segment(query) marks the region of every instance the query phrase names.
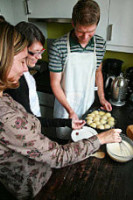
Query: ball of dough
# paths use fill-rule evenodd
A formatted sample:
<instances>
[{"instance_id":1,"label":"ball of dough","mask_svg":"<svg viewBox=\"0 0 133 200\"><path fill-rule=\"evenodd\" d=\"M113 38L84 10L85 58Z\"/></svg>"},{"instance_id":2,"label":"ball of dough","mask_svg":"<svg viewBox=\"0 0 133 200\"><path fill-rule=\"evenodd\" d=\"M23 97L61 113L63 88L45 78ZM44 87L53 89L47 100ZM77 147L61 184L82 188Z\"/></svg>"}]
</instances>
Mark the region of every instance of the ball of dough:
<instances>
[{"instance_id":1,"label":"ball of dough","mask_svg":"<svg viewBox=\"0 0 133 200\"><path fill-rule=\"evenodd\" d=\"M100 120L100 118L99 117L95 117L93 118L94 122L96 122Z\"/></svg>"},{"instance_id":2,"label":"ball of dough","mask_svg":"<svg viewBox=\"0 0 133 200\"><path fill-rule=\"evenodd\" d=\"M107 120L107 116L105 115L103 115L102 118L102 120Z\"/></svg>"},{"instance_id":3,"label":"ball of dough","mask_svg":"<svg viewBox=\"0 0 133 200\"><path fill-rule=\"evenodd\" d=\"M101 125L102 124L106 124L106 120L102 120L104 119L100 120Z\"/></svg>"},{"instance_id":4,"label":"ball of dough","mask_svg":"<svg viewBox=\"0 0 133 200\"><path fill-rule=\"evenodd\" d=\"M111 127L115 126L114 125L114 121L108 121L108 123L110 126Z\"/></svg>"},{"instance_id":5,"label":"ball of dough","mask_svg":"<svg viewBox=\"0 0 133 200\"><path fill-rule=\"evenodd\" d=\"M114 117L110 117L109 116L108 121L114 121L115 120Z\"/></svg>"},{"instance_id":6,"label":"ball of dough","mask_svg":"<svg viewBox=\"0 0 133 200\"><path fill-rule=\"evenodd\" d=\"M104 127L106 129L110 129L111 128L109 124L105 124Z\"/></svg>"},{"instance_id":7,"label":"ball of dough","mask_svg":"<svg viewBox=\"0 0 133 200\"><path fill-rule=\"evenodd\" d=\"M103 130L104 128L104 126L102 125L98 125L96 128Z\"/></svg>"},{"instance_id":8,"label":"ball of dough","mask_svg":"<svg viewBox=\"0 0 133 200\"><path fill-rule=\"evenodd\" d=\"M94 117L89 116L85 118L87 119L85 120L91 120L92 122L93 118Z\"/></svg>"},{"instance_id":9,"label":"ball of dough","mask_svg":"<svg viewBox=\"0 0 133 200\"><path fill-rule=\"evenodd\" d=\"M96 123L91 123L90 126L94 128L96 128Z\"/></svg>"},{"instance_id":10,"label":"ball of dough","mask_svg":"<svg viewBox=\"0 0 133 200\"><path fill-rule=\"evenodd\" d=\"M88 125L92 123L92 120L87 119L87 122L86 122Z\"/></svg>"},{"instance_id":11,"label":"ball of dough","mask_svg":"<svg viewBox=\"0 0 133 200\"><path fill-rule=\"evenodd\" d=\"M103 111L99 111L99 115L104 115L106 113Z\"/></svg>"},{"instance_id":12,"label":"ball of dough","mask_svg":"<svg viewBox=\"0 0 133 200\"><path fill-rule=\"evenodd\" d=\"M98 114L96 114L95 117L96 119L96 117L100 119L102 117Z\"/></svg>"},{"instance_id":13,"label":"ball of dough","mask_svg":"<svg viewBox=\"0 0 133 200\"><path fill-rule=\"evenodd\" d=\"M96 115L94 113L90 113L89 116L94 117Z\"/></svg>"},{"instance_id":14,"label":"ball of dough","mask_svg":"<svg viewBox=\"0 0 133 200\"><path fill-rule=\"evenodd\" d=\"M95 124L96 122L96 126L100 125L100 121L96 121Z\"/></svg>"},{"instance_id":15,"label":"ball of dough","mask_svg":"<svg viewBox=\"0 0 133 200\"><path fill-rule=\"evenodd\" d=\"M97 111L93 111L92 113L96 115L96 114L100 113Z\"/></svg>"},{"instance_id":16,"label":"ball of dough","mask_svg":"<svg viewBox=\"0 0 133 200\"><path fill-rule=\"evenodd\" d=\"M106 112L108 113L105 114L108 118L111 117L111 113Z\"/></svg>"}]
</instances>

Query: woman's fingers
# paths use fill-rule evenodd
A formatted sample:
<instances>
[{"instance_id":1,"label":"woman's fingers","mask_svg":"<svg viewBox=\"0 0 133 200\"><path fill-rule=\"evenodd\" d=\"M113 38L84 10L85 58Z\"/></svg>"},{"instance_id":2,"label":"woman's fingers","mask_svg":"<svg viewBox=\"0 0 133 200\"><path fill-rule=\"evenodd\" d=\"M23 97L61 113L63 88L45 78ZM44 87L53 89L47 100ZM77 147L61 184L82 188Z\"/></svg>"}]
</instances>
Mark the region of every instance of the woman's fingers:
<instances>
[{"instance_id":1,"label":"woman's fingers","mask_svg":"<svg viewBox=\"0 0 133 200\"><path fill-rule=\"evenodd\" d=\"M102 132L102 133L97 135L97 136L99 139L101 144L111 143L116 142L120 142L121 140L120 133L123 131L120 129L111 129L108 131Z\"/></svg>"}]
</instances>

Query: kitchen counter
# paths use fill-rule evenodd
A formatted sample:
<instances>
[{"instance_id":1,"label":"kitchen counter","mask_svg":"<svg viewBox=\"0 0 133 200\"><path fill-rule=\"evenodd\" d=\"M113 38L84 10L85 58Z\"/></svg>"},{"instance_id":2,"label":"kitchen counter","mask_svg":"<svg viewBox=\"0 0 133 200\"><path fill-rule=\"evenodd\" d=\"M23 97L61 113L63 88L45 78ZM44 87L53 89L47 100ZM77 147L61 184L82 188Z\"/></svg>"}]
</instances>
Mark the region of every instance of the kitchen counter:
<instances>
[{"instance_id":1,"label":"kitchen counter","mask_svg":"<svg viewBox=\"0 0 133 200\"><path fill-rule=\"evenodd\" d=\"M100 159L93 157L91 157L79 163L75 164L71 166L60 169L54 169L53 174L51 178L47 184L41 191L35 200L49 200L47 199L56 200L69 200L67 199L76 200L133 200L133 160L126 163L119 163L112 160L108 155L106 151L106 147L104 144L100 149L105 152L106 155L104 159ZM125 135L126 128L128 124L133 124L133 104L127 102L125 106L117 107L113 106L112 115L116 116L116 127L121 128ZM98 108L100 105L96 101L92 107Z\"/></svg>"},{"instance_id":2,"label":"kitchen counter","mask_svg":"<svg viewBox=\"0 0 133 200\"><path fill-rule=\"evenodd\" d=\"M126 163L119 163L112 160L108 155L106 151L106 147L104 144L100 149L105 152L106 155L104 159L100 159L93 157L91 157L79 163L60 169L53 169L53 174L52 176L44 188L40 191L35 200L133 200L133 160ZM112 114L116 117L116 127L122 129L124 134L125 134L126 127L130 124L133 124L133 103L127 102L125 106L117 107L113 106ZM3 200L7 199L14 200L10 193L7 192L2 184L0 184L0 199ZM92 108L99 108L100 106L98 101L95 101Z\"/></svg>"}]
</instances>

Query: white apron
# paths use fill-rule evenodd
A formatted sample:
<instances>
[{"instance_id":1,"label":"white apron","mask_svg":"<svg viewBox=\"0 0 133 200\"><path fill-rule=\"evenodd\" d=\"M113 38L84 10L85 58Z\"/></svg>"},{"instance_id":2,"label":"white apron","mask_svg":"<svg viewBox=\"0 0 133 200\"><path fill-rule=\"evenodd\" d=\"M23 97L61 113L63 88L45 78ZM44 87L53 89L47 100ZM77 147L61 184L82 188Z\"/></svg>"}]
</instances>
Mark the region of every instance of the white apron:
<instances>
[{"instance_id":1,"label":"white apron","mask_svg":"<svg viewBox=\"0 0 133 200\"><path fill-rule=\"evenodd\" d=\"M80 119L84 113L88 110L94 101L94 93L95 81L96 61L96 53L95 46L94 47L94 52L82 53L77 52L71 53L70 50L69 37L70 33L68 33L67 38L67 49L68 53L66 61L64 66L63 75L61 83L63 89L66 96L67 100L74 111L78 116ZM69 117L67 112L63 106L55 99L54 110L54 117L57 118L67 118ZM70 134L72 130L70 128L66 127L61 127L56 129L57 137L61 139L70 139ZM94 44L95 45L95 41Z\"/></svg>"}]
</instances>

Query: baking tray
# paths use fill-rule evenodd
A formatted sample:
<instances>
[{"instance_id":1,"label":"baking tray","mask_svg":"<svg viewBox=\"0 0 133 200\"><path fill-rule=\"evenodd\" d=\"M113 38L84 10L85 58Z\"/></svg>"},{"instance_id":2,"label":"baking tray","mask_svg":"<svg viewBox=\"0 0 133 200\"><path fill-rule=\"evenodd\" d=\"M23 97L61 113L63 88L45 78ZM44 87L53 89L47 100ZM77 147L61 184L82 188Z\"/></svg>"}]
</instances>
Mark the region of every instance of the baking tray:
<instances>
[{"instance_id":1,"label":"baking tray","mask_svg":"<svg viewBox=\"0 0 133 200\"><path fill-rule=\"evenodd\" d=\"M109 112L109 111L98 108L95 108L88 110L86 114L84 116L83 114L82 120L83 118L86 122L87 120L86 119L87 115L93 112L94 111L102 111L106 113L110 113L111 114L111 118L112 116L115 120L115 122L114 126L111 127L107 129L101 129L95 128L91 126L86 123L86 126L90 127L94 129L99 133L100 132L106 131L110 129L115 128L117 121L115 117L116 116L113 116L112 112Z\"/></svg>"}]
</instances>

